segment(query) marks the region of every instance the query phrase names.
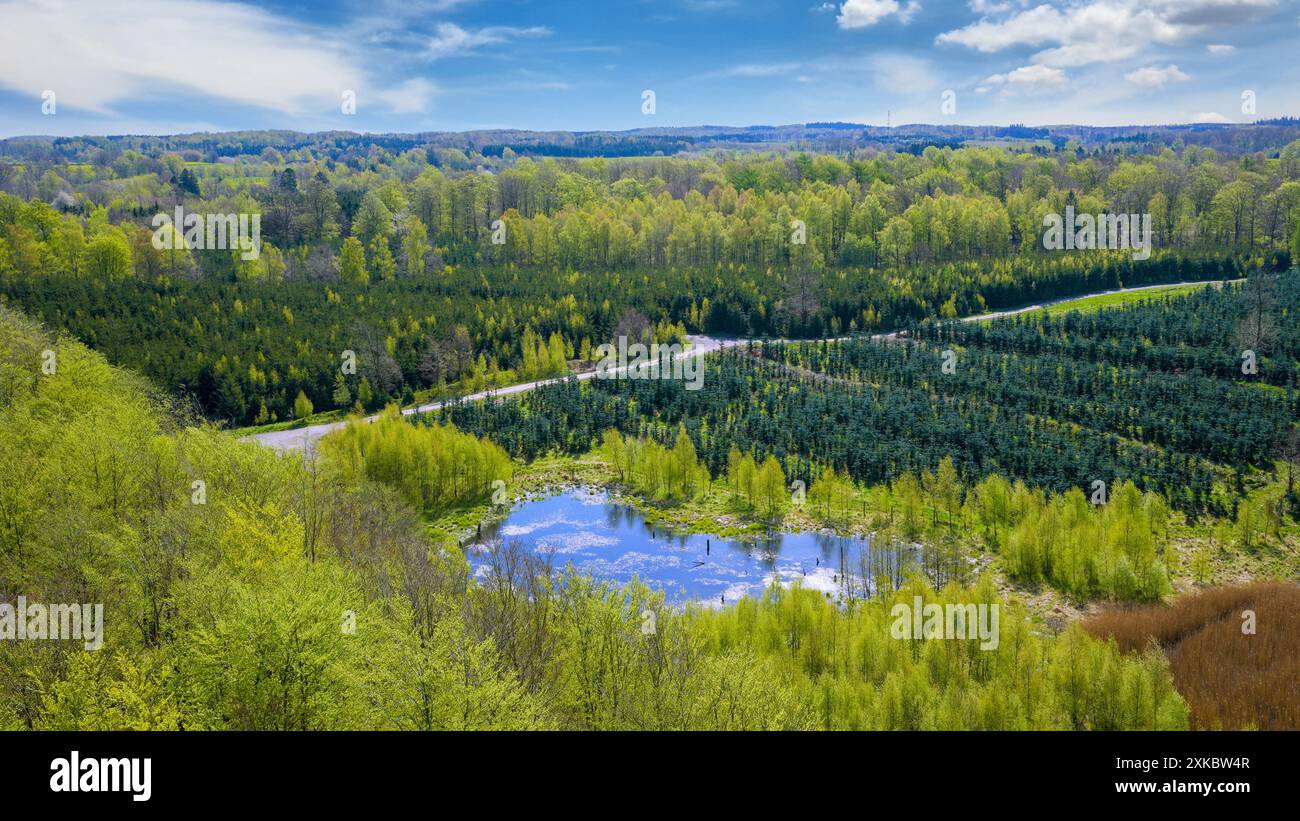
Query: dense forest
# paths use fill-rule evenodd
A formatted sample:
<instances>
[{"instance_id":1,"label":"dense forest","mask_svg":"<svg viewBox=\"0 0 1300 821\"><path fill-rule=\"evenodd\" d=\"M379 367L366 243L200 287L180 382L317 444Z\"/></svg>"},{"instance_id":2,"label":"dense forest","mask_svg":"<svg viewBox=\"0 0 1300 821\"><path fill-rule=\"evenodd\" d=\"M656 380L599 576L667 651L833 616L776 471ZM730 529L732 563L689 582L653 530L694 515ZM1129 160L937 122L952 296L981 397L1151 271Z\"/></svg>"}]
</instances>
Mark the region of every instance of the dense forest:
<instances>
[{"instance_id":1,"label":"dense forest","mask_svg":"<svg viewBox=\"0 0 1300 821\"><path fill-rule=\"evenodd\" d=\"M400 422L348 429L334 453L308 463L217 432L74 340L55 337L18 313L0 311L0 549L0 590L22 590L33 601L104 601L104 646L96 651L62 641L0 641L0 728L61 730L146 729L1180 729L1188 727L1189 711L1159 653L1130 654L1075 627L1055 637L1039 635L1017 605L1007 605L997 648L981 650L979 640L891 639L891 604L923 596L932 603L999 601L991 581L936 591L916 579L888 597L839 608L814 590L777 588L725 610L672 609L642 584L623 589L549 567L515 544L498 547L487 577L473 581L456 543L434 543L407 498L423 503L443 492L464 500L485 493L500 457L492 447L449 429L423 433ZM384 469L396 440L416 459L422 442L462 453L468 458L423 466L445 480L426 488L389 486ZM658 613L654 632L642 630L646 610ZM43 351L54 351L57 368L43 369Z\"/></svg>"},{"instance_id":2,"label":"dense forest","mask_svg":"<svg viewBox=\"0 0 1300 821\"><path fill-rule=\"evenodd\" d=\"M365 151L307 140L281 150L252 138L216 154L163 141L71 144L44 152L8 146L17 157L0 162L0 293L13 304L170 388L190 393L208 416L246 425L291 419L307 409L371 408L429 393L449 393L563 372L622 329L670 340L686 333L815 337L893 329L927 317L949 317L1122 285L1232 278L1257 267L1285 271L1300 239L1300 141L1240 155L1184 143L1134 152L1070 144L1059 148L931 147L917 153L861 147L834 154L777 150L707 152L670 157L533 158L505 151L486 167L473 149L431 142L402 148L376 138ZM1041 242L1044 216L1069 207L1081 213L1143 213L1152 215L1154 255L1142 263L1126 252L1048 252ZM170 240L155 248L151 219L179 207L198 214L258 214L261 254L244 260L238 250L197 250ZM356 353L360 367L339 379L343 352Z\"/></svg>"}]
</instances>

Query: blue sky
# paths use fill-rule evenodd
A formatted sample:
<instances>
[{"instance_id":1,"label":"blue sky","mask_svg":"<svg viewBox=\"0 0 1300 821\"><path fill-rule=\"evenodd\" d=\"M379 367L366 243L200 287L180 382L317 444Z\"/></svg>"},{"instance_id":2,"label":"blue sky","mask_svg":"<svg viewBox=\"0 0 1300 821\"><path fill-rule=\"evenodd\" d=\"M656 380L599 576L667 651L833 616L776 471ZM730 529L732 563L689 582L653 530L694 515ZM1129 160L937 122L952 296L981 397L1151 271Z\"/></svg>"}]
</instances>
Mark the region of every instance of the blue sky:
<instances>
[{"instance_id":1,"label":"blue sky","mask_svg":"<svg viewBox=\"0 0 1300 821\"><path fill-rule=\"evenodd\" d=\"M1227 121L1300 114L1300 0L731 0L343 0L247 3L204 0L0 0L0 136L147 133L258 128L410 132L504 127L579 130L658 126L779 124L823 120L989 124L1112 124ZM341 112L344 91L355 92L356 113ZM655 92L655 113L642 113L643 91ZM42 114L42 94L53 91L53 114ZM953 92L955 111L942 108L945 90ZM1254 113L1241 98L1253 91Z\"/></svg>"}]
</instances>

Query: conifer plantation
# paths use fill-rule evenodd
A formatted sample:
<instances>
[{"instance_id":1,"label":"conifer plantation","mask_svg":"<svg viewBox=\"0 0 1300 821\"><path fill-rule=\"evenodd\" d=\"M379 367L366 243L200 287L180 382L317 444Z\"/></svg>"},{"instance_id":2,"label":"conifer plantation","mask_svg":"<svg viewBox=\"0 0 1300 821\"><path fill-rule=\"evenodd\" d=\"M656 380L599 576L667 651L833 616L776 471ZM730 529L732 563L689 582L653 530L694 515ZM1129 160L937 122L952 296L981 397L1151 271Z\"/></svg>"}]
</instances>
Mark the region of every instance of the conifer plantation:
<instances>
[{"instance_id":1,"label":"conifer plantation","mask_svg":"<svg viewBox=\"0 0 1300 821\"><path fill-rule=\"evenodd\" d=\"M0 728L20 730L1089 730L1294 729L1295 581L1300 575L1300 269L1300 126L1241 127L1239 144L1168 132L895 144L808 125L797 139L663 149L663 136L501 143L443 135L352 137L279 133L0 141L0 593L5 601L103 603L101 643L0 640ZM1122 248L1049 250L1041 240L1044 217L1066 211L1152 215L1149 255ZM261 253L204 249L152 221L182 212L260 215ZM601 346L665 346L701 367L696 381L669 367L600 372ZM526 514L557 497L568 507L539 523Z\"/></svg>"}]
</instances>

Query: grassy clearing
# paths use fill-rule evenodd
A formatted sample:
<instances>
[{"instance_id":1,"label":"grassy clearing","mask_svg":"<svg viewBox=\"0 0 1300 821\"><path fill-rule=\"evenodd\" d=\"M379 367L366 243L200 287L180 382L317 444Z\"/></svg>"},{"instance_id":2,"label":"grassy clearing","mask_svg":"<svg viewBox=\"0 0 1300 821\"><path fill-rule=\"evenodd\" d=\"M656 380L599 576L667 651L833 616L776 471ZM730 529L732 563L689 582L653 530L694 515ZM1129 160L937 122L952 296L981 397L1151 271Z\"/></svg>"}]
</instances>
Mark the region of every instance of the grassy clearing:
<instances>
[{"instance_id":1,"label":"grassy clearing","mask_svg":"<svg viewBox=\"0 0 1300 821\"><path fill-rule=\"evenodd\" d=\"M1122 291L1085 297L1049 306L1037 312L1051 316L1056 316L1076 311L1085 313L1140 302L1145 300L1166 299L1171 297L1185 295L1207 287L1213 287L1214 283L1193 283L1138 290Z\"/></svg>"},{"instance_id":2,"label":"grassy clearing","mask_svg":"<svg viewBox=\"0 0 1300 821\"><path fill-rule=\"evenodd\" d=\"M341 409L334 410L324 411L300 418L279 421L265 424L233 429L229 432L236 436L240 437L271 432L296 429L313 425L346 420L349 412Z\"/></svg>"}]
</instances>

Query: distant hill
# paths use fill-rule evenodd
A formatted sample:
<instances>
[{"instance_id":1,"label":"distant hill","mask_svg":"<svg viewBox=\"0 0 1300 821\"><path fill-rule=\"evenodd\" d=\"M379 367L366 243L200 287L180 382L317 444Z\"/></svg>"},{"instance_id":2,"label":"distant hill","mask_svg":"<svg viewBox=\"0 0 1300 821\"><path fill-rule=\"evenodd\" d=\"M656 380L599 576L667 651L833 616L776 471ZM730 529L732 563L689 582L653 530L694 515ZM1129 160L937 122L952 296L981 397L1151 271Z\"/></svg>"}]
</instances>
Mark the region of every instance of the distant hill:
<instances>
[{"instance_id":1,"label":"distant hill","mask_svg":"<svg viewBox=\"0 0 1300 821\"><path fill-rule=\"evenodd\" d=\"M101 152L115 154L128 149L152 156L168 152L191 152L208 161L260 154L267 149L283 152L309 148L315 153L337 159L366 154L375 149L398 152L416 149L455 149L486 158L514 155L566 157L624 157L686 154L718 150L800 150L843 153L866 149L920 152L929 146L950 147L1021 142L1060 149L1073 141L1084 152L1148 153L1182 145L1206 146L1230 155L1275 152L1300 137L1300 119L1283 118L1247 124L1216 124L1106 126L1056 125L1039 127L908 124L888 127L846 122L818 122L785 125L654 127L617 131L538 131L507 129L454 132L368 134L340 131L309 133L278 130L217 132L156 136L15 137L0 141L0 158L42 162L93 162Z\"/></svg>"}]
</instances>

